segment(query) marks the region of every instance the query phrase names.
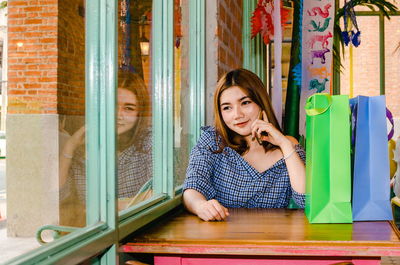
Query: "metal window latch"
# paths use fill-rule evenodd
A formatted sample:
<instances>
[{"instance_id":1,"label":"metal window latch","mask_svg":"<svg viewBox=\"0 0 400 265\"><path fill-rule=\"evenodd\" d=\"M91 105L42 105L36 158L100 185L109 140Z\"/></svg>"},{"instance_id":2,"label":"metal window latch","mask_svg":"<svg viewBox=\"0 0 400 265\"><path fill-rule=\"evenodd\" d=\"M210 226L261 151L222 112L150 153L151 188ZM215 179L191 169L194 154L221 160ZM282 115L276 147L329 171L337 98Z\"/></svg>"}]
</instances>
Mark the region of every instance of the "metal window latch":
<instances>
[{"instance_id":1,"label":"metal window latch","mask_svg":"<svg viewBox=\"0 0 400 265\"><path fill-rule=\"evenodd\" d=\"M65 235L75 231L79 228L77 227L62 226L52 225L47 225L40 227L36 232L36 240L42 245L43 245L52 241L45 241L42 236L42 233L47 230L53 231L53 235L52 236L53 240L55 240Z\"/></svg>"}]
</instances>

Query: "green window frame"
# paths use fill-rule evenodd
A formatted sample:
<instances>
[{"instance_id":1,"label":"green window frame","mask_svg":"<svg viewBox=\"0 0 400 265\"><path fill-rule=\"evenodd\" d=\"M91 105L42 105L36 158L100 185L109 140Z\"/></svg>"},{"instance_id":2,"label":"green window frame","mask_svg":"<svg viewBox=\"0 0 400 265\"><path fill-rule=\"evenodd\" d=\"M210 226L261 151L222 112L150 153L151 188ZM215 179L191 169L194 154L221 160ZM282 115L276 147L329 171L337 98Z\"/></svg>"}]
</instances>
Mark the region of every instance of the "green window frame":
<instances>
[{"instance_id":1,"label":"green window frame","mask_svg":"<svg viewBox=\"0 0 400 265\"><path fill-rule=\"evenodd\" d=\"M92 258L92 264L116 264L119 242L131 233L161 216L181 203L181 192L173 187L173 96L174 88L173 71L174 67L173 46L173 0L153 0L153 53L152 70L154 95L153 100L153 140L154 166L153 173L155 194L160 194L151 200L140 203L136 206L117 213L116 176L116 161L115 112L117 73L117 0L86 0L86 105L87 137L86 146L88 155L87 166L87 227L77 230L54 241L8 261L7 264L75 264ZM190 134L194 136L188 141L191 148L196 142L205 119L204 99L205 89L205 2L201 0L190 0L189 5L190 18L189 25L189 38L190 60L189 65L190 89Z\"/></svg>"},{"instance_id":2,"label":"green window frame","mask_svg":"<svg viewBox=\"0 0 400 265\"><path fill-rule=\"evenodd\" d=\"M257 1L249 0L243 0L243 17L242 26L243 24L242 33L243 61L243 68L250 70L257 74L265 84L267 80L266 73L266 57L267 55L266 46L264 43L259 33L255 38L251 39L251 27L250 20L251 22L252 13L255 9L257 5Z\"/></svg>"}]
</instances>

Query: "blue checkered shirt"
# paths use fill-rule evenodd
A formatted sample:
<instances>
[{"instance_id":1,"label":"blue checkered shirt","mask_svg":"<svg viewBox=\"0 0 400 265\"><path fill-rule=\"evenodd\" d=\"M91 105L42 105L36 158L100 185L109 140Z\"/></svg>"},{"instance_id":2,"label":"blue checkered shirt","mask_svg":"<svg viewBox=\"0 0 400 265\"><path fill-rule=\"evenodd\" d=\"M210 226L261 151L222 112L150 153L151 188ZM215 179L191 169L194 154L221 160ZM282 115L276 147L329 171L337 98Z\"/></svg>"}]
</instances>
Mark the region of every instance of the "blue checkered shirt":
<instances>
[{"instance_id":1,"label":"blue checkered shirt","mask_svg":"<svg viewBox=\"0 0 400 265\"><path fill-rule=\"evenodd\" d=\"M243 159L239 153L229 147L225 147L221 153L213 152L219 149L218 145L222 138L217 135L214 127L202 127L202 134L197 144L192 150L184 184L183 189L193 189L199 192L205 196L207 200L215 199L226 207L233 208L283 208L287 207L291 198L293 198L297 205L304 208L305 202L305 195L295 192L291 186L286 164L283 158L278 161L272 166L264 172L260 173ZM303 149L300 145L296 145L296 151L304 162L305 160L305 153Z\"/></svg>"},{"instance_id":2,"label":"blue checkered shirt","mask_svg":"<svg viewBox=\"0 0 400 265\"><path fill-rule=\"evenodd\" d=\"M135 145L130 146L121 152L118 156L117 164L118 176L118 198L127 198L135 196L141 188L152 176L152 147L151 134L149 133L143 136L144 146L143 151L138 151ZM61 188L61 198L65 199L69 196L77 195L78 200L84 203L85 202L86 188L86 171L85 156L83 152L74 155L72 164L69 170L69 175L65 185Z\"/></svg>"}]
</instances>

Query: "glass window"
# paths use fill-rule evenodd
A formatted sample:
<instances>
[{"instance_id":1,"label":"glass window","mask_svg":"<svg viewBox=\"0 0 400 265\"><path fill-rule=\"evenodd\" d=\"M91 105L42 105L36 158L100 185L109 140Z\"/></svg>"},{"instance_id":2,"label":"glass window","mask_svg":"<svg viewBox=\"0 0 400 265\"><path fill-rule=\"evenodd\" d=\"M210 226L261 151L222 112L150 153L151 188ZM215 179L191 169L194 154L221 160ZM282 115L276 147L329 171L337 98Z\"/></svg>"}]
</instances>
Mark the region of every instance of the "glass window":
<instances>
[{"instance_id":1,"label":"glass window","mask_svg":"<svg viewBox=\"0 0 400 265\"><path fill-rule=\"evenodd\" d=\"M5 225L0 225L1 240L0 249L0 263L40 246L35 237L36 230L45 225L62 225L78 227L84 227L86 222L86 161L90 159L85 149L85 111L85 8L83 0L64 1L42 6L18 6L18 10L9 1L9 17L17 17L16 13L27 14L32 22L21 25L17 19L9 19L9 34L13 34L8 44L8 60L4 57L1 65L8 68L8 92L2 94L1 130L6 130L8 150L2 154L1 165L1 179L7 178L6 187L0 186L0 216ZM54 240L52 232L44 231L42 239L46 241ZM5 112L8 108L7 128L5 128ZM47 15L48 19L36 18L43 14ZM0 13L4 16L7 11L2 9ZM4 92L6 83L2 81ZM36 35L31 32L40 30ZM6 80L7 74L1 76ZM7 40L6 35L0 37ZM8 103L5 97L8 93ZM3 136L0 141L6 141ZM54 13L55 7L59 12Z\"/></svg>"},{"instance_id":2,"label":"glass window","mask_svg":"<svg viewBox=\"0 0 400 265\"><path fill-rule=\"evenodd\" d=\"M118 209L123 210L127 208L152 197L153 193L152 184L153 171L152 150L152 102L151 59L152 5L152 1L136 1L120 0L118 7L118 77L116 113L117 157Z\"/></svg>"},{"instance_id":3,"label":"glass window","mask_svg":"<svg viewBox=\"0 0 400 265\"><path fill-rule=\"evenodd\" d=\"M174 44L174 69L175 67L174 76L174 179L174 186L176 187L182 184L185 178L186 169L188 164L189 152L189 145L191 137L190 132L190 115L192 106L188 103L190 102L189 65L189 0L174 0L174 36L173 40Z\"/></svg>"},{"instance_id":4,"label":"glass window","mask_svg":"<svg viewBox=\"0 0 400 265\"><path fill-rule=\"evenodd\" d=\"M76 264L90 258L116 261L117 243L139 228L182 203L178 194L173 190L182 183L191 145L196 141L193 135L200 125L202 104L188 104L188 102L201 102L204 77L197 73L204 72L204 47L189 47L189 27L194 27L200 32L204 32L204 25L197 22L189 24L189 9L196 8L196 15L204 16L204 2L183 0L169 1L133 0L103 1L65 0L59 2L54 27L45 26L51 36L57 32L56 43L43 54L38 53L38 59L28 64L19 57L24 45L36 49L26 43L14 43L12 55L15 62L45 71L48 76L37 79L37 71L23 83L19 66L9 72L9 110L15 111L7 116L7 142L13 147L7 154L7 221L14 236L29 232L29 247L25 249L7 244L9 248L18 249L18 262L30 261L39 263L43 261ZM56 225L49 229L60 229L63 242L55 240L40 252L36 250L26 253L30 249L40 247L33 237L38 228L46 225ZM198 72L189 67L189 54L198 54L199 50L201 55L196 63ZM75 227L76 233L63 233L62 225ZM47 85L42 89L27 90L42 82ZM191 83L195 83L197 94L189 93ZM44 233L44 239L51 241L54 233ZM151 213L140 219L141 213L150 209ZM197 74L195 82L190 83L188 77ZM118 209L114 209L116 205L114 198L118 200ZM195 130L191 118L196 119ZM137 207L119 213L131 206ZM3 202L0 192L0 207Z\"/></svg>"},{"instance_id":5,"label":"glass window","mask_svg":"<svg viewBox=\"0 0 400 265\"><path fill-rule=\"evenodd\" d=\"M86 224L86 161L90 158L86 152L86 138L85 103L85 21L83 12L84 8L82 1L76 1L72 4L61 1L60 5L64 12L59 12L65 17L60 27L60 34L65 45L60 45L60 49L65 50L60 55L60 62L59 67L62 73L68 73L59 76L58 100L59 102L59 128L58 133L59 155L59 174L60 218L59 225L78 227L84 227ZM73 15L74 19L66 18ZM76 29L71 32L71 28ZM79 9L81 12L75 12Z\"/></svg>"}]
</instances>

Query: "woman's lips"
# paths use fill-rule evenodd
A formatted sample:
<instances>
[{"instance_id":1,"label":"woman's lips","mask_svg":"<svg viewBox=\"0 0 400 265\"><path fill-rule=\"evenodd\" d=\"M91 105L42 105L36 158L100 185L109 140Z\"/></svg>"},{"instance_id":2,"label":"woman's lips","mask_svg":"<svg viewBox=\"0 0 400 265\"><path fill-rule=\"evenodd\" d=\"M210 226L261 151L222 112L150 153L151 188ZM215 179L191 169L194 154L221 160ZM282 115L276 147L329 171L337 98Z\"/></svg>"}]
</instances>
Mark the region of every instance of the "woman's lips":
<instances>
[{"instance_id":1,"label":"woman's lips","mask_svg":"<svg viewBox=\"0 0 400 265\"><path fill-rule=\"evenodd\" d=\"M246 126L248 122L249 121L244 122L235 124L235 126L240 127L241 127L241 128Z\"/></svg>"}]
</instances>

